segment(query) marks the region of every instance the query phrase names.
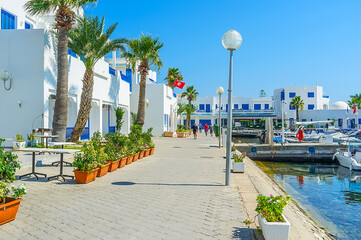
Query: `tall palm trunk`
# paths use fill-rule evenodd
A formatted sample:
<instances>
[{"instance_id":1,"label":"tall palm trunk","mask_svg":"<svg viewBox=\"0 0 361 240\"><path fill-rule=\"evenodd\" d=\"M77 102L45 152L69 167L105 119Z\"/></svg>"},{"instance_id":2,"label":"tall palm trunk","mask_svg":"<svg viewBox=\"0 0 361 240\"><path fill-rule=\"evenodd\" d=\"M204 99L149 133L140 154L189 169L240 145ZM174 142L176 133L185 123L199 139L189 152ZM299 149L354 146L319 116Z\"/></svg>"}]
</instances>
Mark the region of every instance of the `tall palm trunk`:
<instances>
[{"instance_id":1,"label":"tall palm trunk","mask_svg":"<svg viewBox=\"0 0 361 240\"><path fill-rule=\"evenodd\" d=\"M300 108L296 107L296 120L299 121L299 109Z\"/></svg>"},{"instance_id":2,"label":"tall palm trunk","mask_svg":"<svg viewBox=\"0 0 361 240\"><path fill-rule=\"evenodd\" d=\"M53 134L58 136L54 141L65 141L68 113L68 58L67 54L68 46L68 29L59 28L58 31L58 48L57 52L58 56L58 66L57 85L55 106L54 110L53 125Z\"/></svg>"},{"instance_id":3,"label":"tall palm trunk","mask_svg":"<svg viewBox=\"0 0 361 240\"><path fill-rule=\"evenodd\" d=\"M186 122L186 129L191 129L190 126L190 119L187 113Z\"/></svg>"},{"instance_id":4,"label":"tall palm trunk","mask_svg":"<svg viewBox=\"0 0 361 240\"><path fill-rule=\"evenodd\" d=\"M94 82L94 75L93 70L86 70L84 75L83 82L83 88L82 90L80 106L76 123L73 130L70 140L70 141L74 142L78 141L85 127L90 114L92 103L92 98Z\"/></svg>"},{"instance_id":5,"label":"tall palm trunk","mask_svg":"<svg viewBox=\"0 0 361 240\"><path fill-rule=\"evenodd\" d=\"M145 103L146 85L146 78L147 74L145 73L141 73L140 81L139 86L140 86L139 91L139 99L138 106L137 119L136 124L143 126L145 121Z\"/></svg>"}]
</instances>

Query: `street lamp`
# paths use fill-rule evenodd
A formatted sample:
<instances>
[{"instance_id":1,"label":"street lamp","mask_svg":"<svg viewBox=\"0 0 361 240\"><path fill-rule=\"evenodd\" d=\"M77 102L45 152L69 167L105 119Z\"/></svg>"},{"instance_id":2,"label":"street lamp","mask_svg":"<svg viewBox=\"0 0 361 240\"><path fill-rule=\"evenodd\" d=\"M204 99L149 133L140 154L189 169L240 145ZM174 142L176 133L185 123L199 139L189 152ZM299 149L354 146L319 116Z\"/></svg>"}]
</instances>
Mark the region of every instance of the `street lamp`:
<instances>
[{"instance_id":1,"label":"street lamp","mask_svg":"<svg viewBox=\"0 0 361 240\"><path fill-rule=\"evenodd\" d=\"M5 70L4 71L0 71L0 79L4 81L4 87L6 90L10 90L11 88L11 84L12 74ZM6 87L5 82L6 84L6 80L7 81L11 82L9 83L9 87Z\"/></svg>"},{"instance_id":2,"label":"street lamp","mask_svg":"<svg viewBox=\"0 0 361 240\"><path fill-rule=\"evenodd\" d=\"M229 77L228 100L228 107L227 130L227 134L226 157L226 185L230 185L230 176L231 156L231 152L232 130L232 88L233 74L232 70L233 64L233 51L238 49L240 46L242 42L242 37L240 33L234 30L230 30L223 35L222 42L224 48L230 51L230 58Z\"/></svg>"},{"instance_id":3,"label":"street lamp","mask_svg":"<svg viewBox=\"0 0 361 240\"><path fill-rule=\"evenodd\" d=\"M219 124L218 122L219 128L219 148L221 148L221 96L224 92L224 91L223 87L219 86L216 91L217 91L217 93L219 96L219 107L218 105L219 113L219 118L218 120Z\"/></svg>"}]
</instances>

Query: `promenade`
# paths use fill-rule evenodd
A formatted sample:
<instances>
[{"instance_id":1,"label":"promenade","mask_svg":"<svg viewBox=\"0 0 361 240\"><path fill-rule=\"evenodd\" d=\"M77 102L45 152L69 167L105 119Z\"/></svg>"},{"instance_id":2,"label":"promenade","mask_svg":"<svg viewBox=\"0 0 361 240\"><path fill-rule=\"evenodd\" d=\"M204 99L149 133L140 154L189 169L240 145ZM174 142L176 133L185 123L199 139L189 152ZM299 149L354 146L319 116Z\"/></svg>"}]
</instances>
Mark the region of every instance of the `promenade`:
<instances>
[{"instance_id":1,"label":"promenade","mask_svg":"<svg viewBox=\"0 0 361 240\"><path fill-rule=\"evenodd\" d=\"M85 185L75 184L75 180L69 180L64 183L57 180L50 181L30 179L25 179L17 182L26 184L28 192L21 204L16 220L0 227L0 239L20 239L24 240L33 239L251 239L251 232L242 222L247 218L236 185L224 186L224 174L225 167L224 150L217 149L218 143L216 138L202 136L198 139L155 138L156 150L153 156L147 157ZM37 155L37 160L43 160L43 166L37 167L37 171L46 173L50 176L59 172L59 167L51 167L48 163L56 159L55 155ZM20 175L30 171L28 164L31 158L30 154L19 154L20 160L27 164L16 175ZM71 174L73 167L65 167L65 174Z\"/></svg>"}]
</instances>

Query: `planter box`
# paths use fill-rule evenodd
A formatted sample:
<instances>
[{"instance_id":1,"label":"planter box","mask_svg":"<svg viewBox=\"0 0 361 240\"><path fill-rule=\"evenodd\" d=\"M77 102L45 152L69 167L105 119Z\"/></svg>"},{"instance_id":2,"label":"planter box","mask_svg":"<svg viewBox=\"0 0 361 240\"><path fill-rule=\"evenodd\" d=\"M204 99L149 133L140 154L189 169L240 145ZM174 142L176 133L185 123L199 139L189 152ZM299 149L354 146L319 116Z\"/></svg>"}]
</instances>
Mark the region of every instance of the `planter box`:
<instances>
[{"instance_id":1,"label":"planter box","mask_svg":"<svg viewBox=\"0 0 361 240\"><path fill-rule=\"evenodd\" d=\"M234 173L238 173L242 172L242 174L245 170L245 162L234 162L233 165L233 171Z\"/></svg>"},{"instance_id":2,"label":"planter box","mask_svg":"<svg viewBox=\"0 0 361 240\"><path fill-rule=\"evenodd\" d=\"M188 135L188 133L186 132L177 132L177 137L180 138L186 138Z\"/></svg>"},{"instance_id":3,"label":"planter box","mask_svg":"<svg viewBox=\"0 0 361 240\"><path fill-rule=\"evenodd\" d=\"M38 144L38 140L27 140L26 143L27 148L28 147L32 147L37 145Z\"/></svg>"},{"instance_id":4,"label":"planter box","mask_svg":"<svg viewBox=\"0 0 361 240\"><path fill-rule=\"evenodd\" d=\"M153 155L155 150L155 148L151 148L150 151L149 155Z\"/></svg>"},{"instance_id":5,"label":"planter box","mask_svg":"<svg viewBox=\"0 0 361 240\"><path fill-rule=\"evenodd\" d=\"M108 163L103 167L98 169L98 171L96 177L101 177L107 174L109 167L110 164Z\"/></svg>"},{"instance_id":6,"label":"planter box","mask_svg":"<svg viewBox=\"0 0 361 240\"><path fill-rule=\"evenodd\" d=\"M75 176L76 183L81 184L85 184L95 180L98 169L95 169L91 171L81 171L75 170L73 171Z\"/></svg>"},{"instance_id":7,"label":"planter box","mask_svg":"<svg viewBox=\"0 0 361 240\"><path fill-rule=\"evenodd\" d=\"M258 215L258 221L260 226L262 230L263 235L265 239L266 240L287 240L289 239L290 229L290 224L283 214L282 215L286 222L267 222L265 218L261 217L261 215Z\"/></svg>"},{"instance_id":8,"label":"planter box","mask_svg":"<svg viewBox=\"0 0 361 240\"><path fill-rule=\"evenodd\" d=\"M0 205L0 225L4 224L11 221L15 219L20 203L23 199L19 199L15 200L12 198L6 198L6 203Z\"/></svg>"},{"instance_id":9,"label":"planter box","mask_svg":"<svg viewBox=\"0 0 361 240\"><path fill-rule=\"evenodd\" d=\"M164 137L174 137L175 133L173 132L169 132L165 131L164 133Z\"/></svg>"},{"instance_id":10,"label":"planter box","mask_svg":"<svg viewBox=\"0 0 361 240\"><path fill-rule=\"evenodd\" d=\"M231 159L233 159L233 155L237 153L237 151L231 151Z\"/></svg>"},{"instance_id":11,"label":"planter box","mask_svg":"<svg viewBox=\"0 0 361 240\"><path fill-rule=\"evenodd\" d=\"M150 149L147 149L145 152L144 157L145 157L149 156L150 152Z\"/></svg>"},{"instance_id":12,"label":"planter box","mask_svg":"<svg viewBox=\"0 0 361 240\"><path fill-rule=\"evenodd\" d=\"M25 148L26 144L26 142L13 142L13 150L17 150L20 149Z\"/></svg>"},{"instance_id":13,"label":"planter box","mask_svg":"<svg viewBox=\"0 0 361 240\"><path fill-rule=\"evenodd\" d=\"M133 157L135 156L129 156L127 159L126 165L128 165L132 163L133 161Z\"/></svg>"},{"instance_id":14,"label":"planter box","mask_svg":"<svg viewBox=\"0 0 361 240\"><path fill-rule=\"evenodd\" d=\"M112 162L108 162L110 163L109 167L108 172L112 172L118 169L118 167L120 159L117 160Z\"/></svg>"},{"instance_id":15,"label":"planter box","mask_svg":"<svg viewBox=\"0 0 361 240\"><path fill-rule=\"evenodd\" d=\"M128 157L123 157L119 162L118 168L121 168L125 166L127 161Z\"/></svg>"},{"instance_id":16,"label":"planter box","mask_svg":"<svg viewBox=\"0 0 361 240\"><path fill-rule=\"evenodd\" d=\"M144 156L145 151L141 151L143 152L140 152L138 159L142 159Z\"/></svg>"},{"instance_id":17,"label":"planter box","mask_svg":"<svg viewBox=\"0 0 361 240\"><path fill-rule=\"evenodd\" d=\"M139 157L139 154L141 153L138 153L134 154L133 158L133 162L137 161Z\"/></svg>"}]
</instances>

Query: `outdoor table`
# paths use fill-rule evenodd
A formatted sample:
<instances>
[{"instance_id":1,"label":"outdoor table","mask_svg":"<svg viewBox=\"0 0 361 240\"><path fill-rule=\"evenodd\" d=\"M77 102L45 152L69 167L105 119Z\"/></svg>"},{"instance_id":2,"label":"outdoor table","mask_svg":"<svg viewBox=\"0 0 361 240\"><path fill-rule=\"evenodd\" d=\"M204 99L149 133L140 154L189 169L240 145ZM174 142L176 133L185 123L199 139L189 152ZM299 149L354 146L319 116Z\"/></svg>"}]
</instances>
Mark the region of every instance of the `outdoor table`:
<instances>
[{"instance_id":1,"label":"outdoor table","mask_svg":"<svg viewBox=\"0 0 361 240\"><path fill-rule=\"evenodd\" d=\"M43 135L39 136L35 136L41 138L45 138L46 140L46 148L48 148L48 139L51 138L55 138L59 136L57 135Z\"/></svg>"},{"instance_id":2,"label":"outdoor table","mask_svg":"<svg viewBox=\"0 0 361 240\"><path fill-rule=\"evenodd\" d=\"M75 145L75 143L71 142L54 142L50 143L51 148L52 147L57 146L62 146L62 149L64 149L64 146L67 145ZM60 163L60 161L55 161L57 162L53 162L52 165L54 165L58 166ZM65 165L71 165L69 166L73 165L69 162L63 161L63 163L67 164Z\"/></svg>"},{"instance_id":3,"label":"outdoor table","mask_svg":"<svg viewBox=\"0 0 361 240\"><path fill-rule=\"evenodd\" d=\"M38 181L38 176L36 175L43 175L44 177L48 176L46 174L42 173L35 172L35 153L40 153L44 151L44 149L42 148L26 148L22 149L18 149L17 151L28 152L32 152L32 172L19 176L19 179L23 178L22 177L34 175Z\"/></svg>"},{"instance_id":4,"label":"outdoor table","mask_svg":"<svg viewBox=\"0 0 361 240\"><path fill-rule=\"evenodd\" d=\"M45 152L53 153L57 153L60 154L60 173L59 175L55 175L50 177L48 177L48 181L49 180L53 178L57 178L61 177L65 182L65 177L71 177L69 178L74 179L74 176L68 175L64 175L63 172L63 160L64 154L73 154L79 151L80 150L68 149L46 149Z\"/></svg>"}]
</instances>

